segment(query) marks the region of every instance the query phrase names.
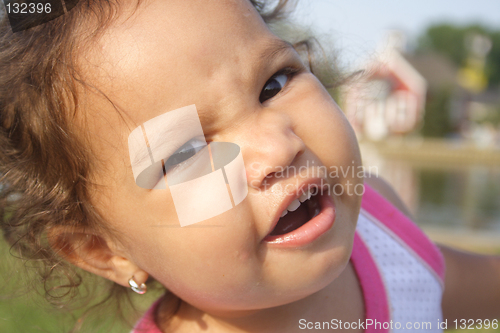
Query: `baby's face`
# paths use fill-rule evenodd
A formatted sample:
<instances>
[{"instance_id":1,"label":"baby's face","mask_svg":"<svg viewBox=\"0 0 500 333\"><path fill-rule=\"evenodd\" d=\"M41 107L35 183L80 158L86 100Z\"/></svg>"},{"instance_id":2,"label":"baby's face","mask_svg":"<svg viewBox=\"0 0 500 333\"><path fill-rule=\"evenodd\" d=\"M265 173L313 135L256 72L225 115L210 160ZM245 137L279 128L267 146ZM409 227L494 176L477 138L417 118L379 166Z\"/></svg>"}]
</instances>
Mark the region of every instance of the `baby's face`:
<instances>
[{"instance_id":1,"label":"baby's face","mask_svg":"<svg viewBox=\"0 0 500 333\"><path fill-rule=\"evenodd\" d=\"M322 289L341 273L349 259L360 201L353 188L362 181L357 176L360 159L356 138L341 111L313 74L307 71L294 49L271 33L248 1L242 0L194 1L180 0L160 1L145 2L134 12L126 12L108 28L93 50L79 60L88 81L103 92L122 111L118 112L103 96L88 94L86 120L99 169L95 177L99 185L93 195L95 205L110 224L120 231L126 256L181 298L202 310L220 313L270 307L295 301ZM206 140L236 143L241 149L245 164L249 191L245 200L225 213L187 227L180 227L170 190L150 190L136 186L129 157L128 136L135 127L166 112L192 104L196 105ZM312 198L275 226L280 216L290 203L301 194L299 187L312 185L322 188L322 194Z\"/></svg>"}]
</instances>

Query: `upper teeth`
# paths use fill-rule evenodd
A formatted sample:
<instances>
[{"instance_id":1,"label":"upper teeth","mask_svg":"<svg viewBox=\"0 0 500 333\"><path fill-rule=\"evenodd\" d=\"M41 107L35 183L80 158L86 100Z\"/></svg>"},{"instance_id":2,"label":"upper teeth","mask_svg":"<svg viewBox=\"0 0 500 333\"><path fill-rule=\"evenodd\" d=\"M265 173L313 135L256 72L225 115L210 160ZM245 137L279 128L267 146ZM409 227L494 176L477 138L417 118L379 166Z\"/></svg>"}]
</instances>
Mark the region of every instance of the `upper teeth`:
<instances>
[{"instance_id":1,"label":"upper teeth","mask_svg":"<svg viewBox=\"0 0 500 333\"><path fill-rule=\"evenodd\" d=\"M285 209L281 215L281 217L284 217L289 211L292 212L298 209L301 203L311 198L312 194L310 189L306 192L301 194L299 198L292 201L287 208L288 209Z\"/></svg>"}]
</instances>

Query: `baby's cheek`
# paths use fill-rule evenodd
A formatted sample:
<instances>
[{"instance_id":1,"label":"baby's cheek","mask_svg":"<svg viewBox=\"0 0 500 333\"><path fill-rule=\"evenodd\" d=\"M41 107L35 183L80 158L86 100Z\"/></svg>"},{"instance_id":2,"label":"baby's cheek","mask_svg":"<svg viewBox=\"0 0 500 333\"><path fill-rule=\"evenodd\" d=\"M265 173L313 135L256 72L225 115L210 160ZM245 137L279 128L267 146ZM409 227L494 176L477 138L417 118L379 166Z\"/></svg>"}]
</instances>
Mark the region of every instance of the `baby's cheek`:
<instances>
[{"instance_id":1,"label":"baby's cheek","mask_svg":"<svg viewBox=\"0 0 500 333\"><path fill-rule=\"evenodd\" d=\"M182 273L176 274L166 287L186 301L201 308L223 308L227 306L232 306L251 292L251 289L260 283L260 270L258 264L249 252L245 251L228 251L224 253L218 253L220 257L205 261L201 260L189 267Z\"/></svg>"},{"instance_id":2,"label":"baby's cheek","mask_svg":"<svg viewBox=\"0 0 500 333\"><path fill-rule=\"evenodd\" d=\"M251 237L251 232L244 228L240 229L235 224L217 227L194 228L181 228L175 232L180 235L170 240L168 252L177 254L167 258L166 264L169 268L167 284L176 285L185 292L203 293L212 297L229 290L240 291L242 285L246 285L258 277L259 271L259 262L255 255L255 251ZM179 237L182 232L184 237ZM163 269L158 267L160 271Z\"/></svg>"}]
</instances>

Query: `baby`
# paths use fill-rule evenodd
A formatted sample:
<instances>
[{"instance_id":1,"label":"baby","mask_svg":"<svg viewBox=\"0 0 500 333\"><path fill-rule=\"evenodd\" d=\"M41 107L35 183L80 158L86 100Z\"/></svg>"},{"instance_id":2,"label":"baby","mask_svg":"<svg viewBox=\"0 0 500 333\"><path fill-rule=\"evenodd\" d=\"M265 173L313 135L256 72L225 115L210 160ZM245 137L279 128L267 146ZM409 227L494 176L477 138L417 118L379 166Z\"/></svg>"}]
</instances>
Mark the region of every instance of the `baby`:
<instances>
[{"instance_id":1,"label":"baby","mask_svg":"<svg viewBox=\"0 0 500 333\"><path fill-rule=\"evenodd\" d=\"M298 332L307 329L348 329L352 332L420 330L423 321L431 321L430 331L440 331L445 318L450 329L454 319L494 319L500 317L500 258L476 256L441 247L442 254L409 220L409 213L391 188L380 179L369 178L363 190L363 174L352 172L331 174L329 169L360 170L361 159L356 137L342 112L291 44L276 37L264 22L278 16L286 1L280 1L275 12L264 12L261 2L244 0L127 0L119 1L82 1L67 14L36 28L1 37L0 153L3 182L3 227L6 238L13 244L22 238L20 250L33 252L50 266L60 259L140 293L145 293L147 280L153 278L170 292L156 302L136 326L133 332ZM232 142L240 148L247 185L245 199L219 214L182 228L168 178L171 168L189 167L211 143ZM166 139L158 182L168 180L164 189L138 184L128 139L136 127L147 133L144 123L188 106L195 106L204 138L187 135L182 130Z\"/></svg>"}]
</instances>

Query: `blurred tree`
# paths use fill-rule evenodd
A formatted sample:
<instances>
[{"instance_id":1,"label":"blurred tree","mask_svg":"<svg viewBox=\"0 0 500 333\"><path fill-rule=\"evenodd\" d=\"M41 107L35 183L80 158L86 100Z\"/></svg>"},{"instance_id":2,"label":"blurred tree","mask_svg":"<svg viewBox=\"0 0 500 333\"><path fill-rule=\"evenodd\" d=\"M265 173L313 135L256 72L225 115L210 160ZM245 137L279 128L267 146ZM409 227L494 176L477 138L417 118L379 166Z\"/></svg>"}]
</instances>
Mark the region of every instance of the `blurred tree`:
<instances>
[{"instance_id":1,"label":"blurred tree","mask_svg":"<svg viewBox=\"0 0 500 333\"><path fill-rule=\"evenodd\" d=\"M444 23L430 26L418 39L417 52L424 52L433 51L446 56L455 63L458 67L463 67L467 65L467 61L469 57L469 50L467 49L466 40L470 35L479 34L488 37L492 43L491 49L486 57L485 72L489 87L500 86L500 31L495 31L480 25L458 26Z\"/></svg>"},{"instance_id":2,"label":"blurred tree","mask_svg":"<svg viewBox=\"0 0 500 333\"><path fill-rule=\"evenodd\" d=\"M420 131L424 137L438 137L443 138L453 133L453 128L450 113L450 105L452 90L450 87L442 87L441 89L437 89L434 91L429 91L427 95L426 107L424 115L423 125Z\"/></svg>"},{"instance_id":3,"label":"blurred tree","mask_svg":"<svg viewBox=\"0 0 500 333\"><path fill-rule=\"evenodd\" d=\"M489 76L490 86L500 86L500 31L497 31L490 34L489 36L492 42L492 47L488 57L487 56L486 68L486 72Z\"/></svg>"}]
</instances>

